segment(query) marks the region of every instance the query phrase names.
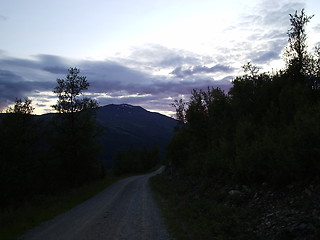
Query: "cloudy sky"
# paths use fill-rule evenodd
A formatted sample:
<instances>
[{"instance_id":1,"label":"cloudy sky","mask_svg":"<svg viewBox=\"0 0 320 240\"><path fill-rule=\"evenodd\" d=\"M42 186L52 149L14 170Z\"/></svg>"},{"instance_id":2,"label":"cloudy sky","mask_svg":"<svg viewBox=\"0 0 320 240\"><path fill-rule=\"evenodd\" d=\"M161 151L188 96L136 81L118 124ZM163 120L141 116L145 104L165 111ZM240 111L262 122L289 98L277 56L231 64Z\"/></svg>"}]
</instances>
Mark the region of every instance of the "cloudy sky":
<instances>
[{"instance_id":1,"label":"cloudy sky","mask_svg":"<svg viewBox=\"0 0 320 240\"><path fill-rule=\"evenodd\" d=\"M282 52L287 43L287 31L290 27L289 14L304 8L308 16L315 14L307 28L309 47L320 42L320 0L314 0L175 0L37 0L0 0L0 110L5 108L17 98L30 97L36 109L35 114L41 114L52 111L50 106L55 103L56 99L52 92L58 78L65 78L68 67L78 67L81 71L80 75L86 76L91 85L86 94L97 99L101 105L125 103L141 106L151 111L157 111L168 115L172 114L170 104L174 99L187 98L193 88L219 87L227 91L231 85L230 80L241 73L241 66L249 61L259 66L264 71L271 71L283 67Z\"/></svg>"}]
</instances>

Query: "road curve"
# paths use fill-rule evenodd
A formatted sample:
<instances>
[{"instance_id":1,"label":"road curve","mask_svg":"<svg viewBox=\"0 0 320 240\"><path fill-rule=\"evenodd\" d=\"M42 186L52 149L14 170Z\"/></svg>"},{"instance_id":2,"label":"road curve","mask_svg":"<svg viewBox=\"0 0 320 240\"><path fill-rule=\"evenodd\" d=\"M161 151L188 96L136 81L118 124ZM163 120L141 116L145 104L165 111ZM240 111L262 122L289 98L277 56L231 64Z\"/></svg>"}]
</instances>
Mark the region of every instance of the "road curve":
<instances>
[{"instance_id":1,"label":"road curve","mask_svg":"<svg viewBox=\"0 0 320 240\"><path fill-rule=\"evenodd\" d=\"M30 240L93 240L112 239L119 240L123 239L134 240L153 239L166 240L171 239L166 229L160 216L159 211L153 199L148 182L149 178L162 170L162 168L150 174L130 177L117 182L107 188L97 195L72 209L50 220L31 230L19 239Z\"/></svg>"}]
</instances>

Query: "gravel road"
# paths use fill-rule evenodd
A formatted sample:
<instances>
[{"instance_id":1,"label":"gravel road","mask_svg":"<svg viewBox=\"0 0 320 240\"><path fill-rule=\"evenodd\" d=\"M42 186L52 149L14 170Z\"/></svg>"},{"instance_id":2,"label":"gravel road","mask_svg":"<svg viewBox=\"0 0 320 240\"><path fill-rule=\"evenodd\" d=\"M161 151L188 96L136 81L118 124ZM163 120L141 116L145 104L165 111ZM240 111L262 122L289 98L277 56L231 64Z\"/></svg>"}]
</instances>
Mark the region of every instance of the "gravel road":
<instances>
[{"instance_id":1,"label":"gravel road","mask_svg":"<svg viewBox=\"0 0 320 240\"><path fill-rule=\"evenodd\" d=\"M118 240L125 239L132 240L155 239L164 240L171 239L166 229L160 216L159 210L154 202L148 182L149 178L163 170L161 168L150 174L131 177L122 180L112 185L97 195L72 209L33 229L28 232L20 239L29 240L93 240L114 239Z\"/></svg>"}]
</instances>

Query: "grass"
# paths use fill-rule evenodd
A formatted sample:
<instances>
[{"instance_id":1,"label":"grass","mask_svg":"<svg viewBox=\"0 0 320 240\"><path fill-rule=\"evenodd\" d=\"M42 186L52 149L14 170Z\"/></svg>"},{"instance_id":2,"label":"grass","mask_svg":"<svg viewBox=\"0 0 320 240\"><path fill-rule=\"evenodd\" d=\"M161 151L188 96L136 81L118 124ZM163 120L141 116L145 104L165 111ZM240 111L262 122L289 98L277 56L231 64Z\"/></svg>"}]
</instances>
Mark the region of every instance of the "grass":
<instances>
[{"instance_id":1,"label":"grass","mask_svg":"<svg viewBox=\"0 0 320 240\"><path fill-rule=\"evenodd\" d=\"M254 220L255 213L249 209L244 207L245 201L234 196L230 196L227 189L223 186L213 183L200 185L193 185L182 179L171 179L162 175L157 175L151 179L151 186L154 192L156 199L159 204L166 222L167 228L174 238L178 240L193 239L215 239L219 240L232 239L258 239L249 229Z\"/></svg>"},{"instance_id":2,"label":"grass","mask_svg":"<svg viewBox=\"0 0 320 240\"><path fill-rule=\"evenodd\" d=\"M61 213L62 213L88 199L113 183L127 176L118 177L108 176L106 178L80 187L59 195L47 196L36 196L31 200L22 204L20 207L12 208L0 209L0 240L7 240L14 239L29 229L38 225L42 222L48 220Z\"/></svg>"}]
</instances>

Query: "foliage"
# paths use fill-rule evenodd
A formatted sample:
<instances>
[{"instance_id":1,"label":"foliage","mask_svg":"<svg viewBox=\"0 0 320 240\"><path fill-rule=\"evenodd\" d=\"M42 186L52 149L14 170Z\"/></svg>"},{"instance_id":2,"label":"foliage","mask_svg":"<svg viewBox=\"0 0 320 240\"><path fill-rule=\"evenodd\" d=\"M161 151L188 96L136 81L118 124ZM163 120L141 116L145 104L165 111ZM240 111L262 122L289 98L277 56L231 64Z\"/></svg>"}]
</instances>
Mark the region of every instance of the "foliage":
<instances>
[{"instance_id":1,"label":"foliage","mask_svg":"<svg viewBox=\"0 0 320 240\"><path fill-rule=\"evenodd\" d=\"M89 97L80 98L84 90L87 90L90 85L85 76L79 76L80 70L77 68L69 68L68 73L65 79L57 79L57 85L55 88L54 93L57 94L58 98L57 104L52 106L57 112L62 113L73 113L78 112L83 110L97 108L98 104L96 100L88 98Z\"/></svg>"},{"instance_id":2,"label":"foliage","mask_svg":"<svg viewBox=\"0 0 320 240\"><path fill-rule=\"evenodd\" d=\"M96 102L88 98L78 99L83 90L88 88L89 84L84 77L78 77L79 70L72 67L66 81L58 80L59 86L55 89L59 94L57 108L59 112L57 119L49 115L41 117L32 115L34 108L30 99L25 98L24 102L18 98L13 106L8 108L5 114L0 114L0 209L9 206L13 207L31 199L36 195L58 193L83 184L103 176L104 172L103 168L97 161L100 151L100 147L96 140L100 129L96 124L93 106L97 106Z\"/></svg>"},{"instance_id":3,"label":"foliage","mask_svg":"<svg viewBox=\"0 0 320 240\"><path fill-rule=\"evenodd\" d=\"M21 99L17 99L14 106L7 109L0 122L0 146L0 190L1 194L0 201L0 205L14 202L18 200L21 201L37 191L39 186L32 183L34 181L39 181L41 164L39 153L39 147L40 141L38 133L39 133L39 122L33 119L31 115L33 110L32 101L26 98L24 103Z\"/></svg>"},{"instance_id":4,"label":"foliage","mask_svg":"<svg viewBox=\"0 0 320 240\"><path fill-rule=\"evenodd\" d=\"M311 59L309 54L308 54L306 41L307 37L305 29L306 25L311 19L314 16L307 16L303 9L298 16L297 10L294 14L290 14L291 27L288 32L289 39L288 40L289 44L287 48L285 53L287 66L287 70L293 74L299 80L303 75L307 75L311 74L310 69L310 63L309 65Z\"/></svg>"},{"instance_id":5,"label":"foliage","mask_svg":"<svg viewBox=\"0 0 320 240\"><path fill-rule=\"evenodd\" d=\"M242 199L234 196L229 195L226 187L222 187L214 183L207 185L194 185L186 178L174 179L161 175L156 175L150 179L150 184L159 205L166 220L166 224L169 231L175 239L179 240L190 239L237 239L241 240L254 239L261 239L250 229L255 223L256 212L246 205L246 199Z\"/></svg>"},{"instance_id":6,"label":"foliage","mask_svg":"<svg viewBox=\"0 0 320 240\"><path fill-rule=\"evenodd\" d=\"M267 73L259 73L258 68L249 62L243 66L244 75L236 77L232 82L233 86L227 94L218 88L209 88L205 90L193 90L189 102L176 101L174 105L177 111L177 116L181 115L181 106L186 106L183 110L185 114L184 126L172 140L169 146L169 157L172 164L177 170L188 175L201 176L205 179L224 177L233 181L253 184L265 182L269 182L274 186L280 186L294 182L304 182L316 178L320 169L319 154L320 134L317 122L320 121L319 109L320 103L319 80L319 47L314 54L307 52L305 28L311 17L306 16L302 9L300 16L296 13L290 16L292 28L288 31L289 43L284 56L287 62L286 69L273 74Z\"/></svg>"},{"instance_id":7,"label":"foliage","mask_svg":"<svg viewBox=\"0 0 320 240\"><path fill-rule=\"evenodd\" d=\"M4 209L0 209L0 239L20 239L22 234L29 229L30 229L72 208L90 198L120 179L110 174L104 178L74 189L71 191L53 195L38 195L24 202L20 201L18 206L12 207L8 207Z\"/></svg>"},{"instance_id":8,"label":"foliage","mask_svg":"<svg viewBox=\"0 0 320 240\"><path fill-rule=\"evenodd\" d=\"M175 100L174 103L171 104L171 106L175 108L176 112L176 119L180 121L181 123L185 123L186 119L185 121L185 112L186 108L185 110L186 103L181 99L179 100Z\"/></svg>"},{"instance_id":9,"label":"foliage","mask_svg":"<svg viewBox=\"0 0 320 240\"><path fill-rule=\"evenodd\" d=\"M141 173L147 171L151 169L160 163L161 159L159 151L157 145L154 145L150 148L144 147L141 149L137 148L133 148L126 150L122 150L118 152L114 159L115 164L114 171L116 175L136 173Z\"/></svg>"},{"instance_id":10,"label":"foliage","mask_svg":"<svg viewBox=\"0 0 320 240\"><path fill-rule=\"evenodd\" d=\"M86 97L81 99L84 90L88 89L89 83L84 76L79 76L80 70L76 68L70 68L65 79L57 79L57 86L54 91L58 97L57 104L52 106L59 114L56 120L54 129L55 133L51 139L53 163L53 171L61 178L55 183L59 189L62 186L77 186L97 177L100 168L97 162L100 152L100 146L97 141L97 137L100 129L96 124L94 116L94 109L98 107L97 101Z\"/></svg>"},{"instance_id":11,"label":"foliage","mask_svg":"<svg viewBox=\"0 0 320 240\"><path fill-rule=\"evenodd\" d=\"M87 98L82 98L83 92L90 86L85 77L79 77L79 69L71 68L66 78L57 80L58 86L53 90L58 96L58 101L54 108L58 114L46 114L41 116L31 115L34 109L31 101L27 97L24 101L17 99L15 105L7 109L6 113L0 115L0 210L15 208L40 196L49 196L64 193L102 177L106 175L106 168L98 161L101 157L100 152L100 142L104 140L100 138L101 128L97 125L96 114L97 101ZM125 153L125 158L120 158L116 169L117 174L143 172L148 171L160 162L160 154L156 145L150 148L132 149ZM146 118L142 114L140 118Z\"/></svg>"},{"instance_id":12,"label":"foliage","mask_svg":"<svg viewBox=\"0 0 320 240\"><path fill-rule=\"evenodd\" d=\"M23 103L21 99L16 99L15 103L13 107L8 107L6 111L6 113L23 114L32 114L34 110L34 107L30 104L32 104L32 101L30 99L26 98L25 97L25 101Z\"/></svg>"}]
</instances>

